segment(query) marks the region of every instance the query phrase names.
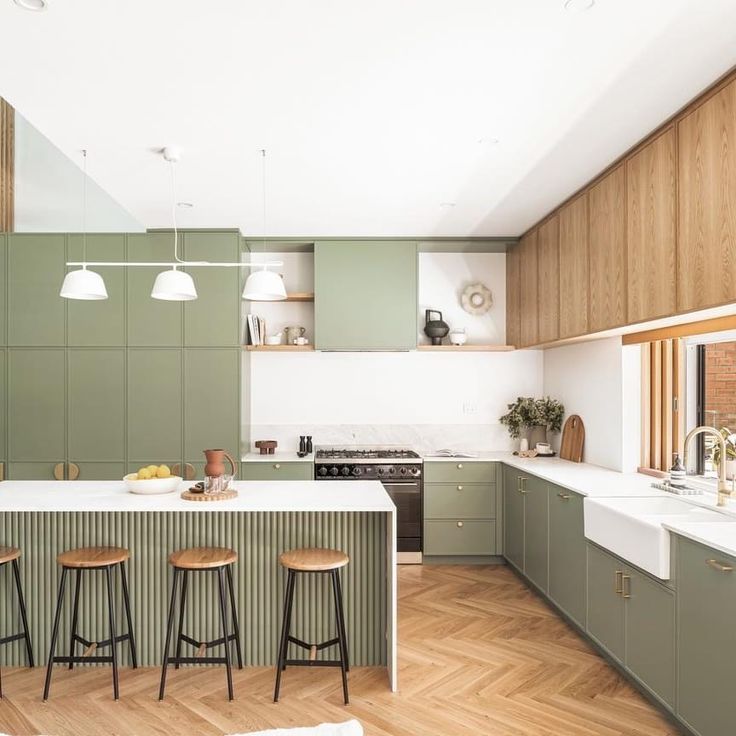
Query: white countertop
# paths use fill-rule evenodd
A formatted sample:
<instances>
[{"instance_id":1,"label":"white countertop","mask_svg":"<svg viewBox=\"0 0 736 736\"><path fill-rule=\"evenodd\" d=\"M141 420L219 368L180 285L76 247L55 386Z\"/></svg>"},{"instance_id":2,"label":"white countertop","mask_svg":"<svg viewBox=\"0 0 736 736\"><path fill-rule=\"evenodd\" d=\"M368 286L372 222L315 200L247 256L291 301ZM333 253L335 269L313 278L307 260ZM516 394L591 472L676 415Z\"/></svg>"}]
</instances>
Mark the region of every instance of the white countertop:
<instances>
[{"instance_id":1,"label":"white countertop","mask_svg":"<svg viewBox=\"0 0 736 736\"><path fill-rule=\"evenodd\" d=\"M663 523L664 528L672 532L683 536L732 556L736 556L736 519L733 523L703 522L667 522Z\"/></svg>"},{"instance_id":2,"label":"white countertop","mask_svg":"<svg viewBox=\"0 0 736 736\"><path fill-rule=\"evenodd\" d=\"M379 481L360 480L344 484L335 484L316 481L236 481L231 485L240 493L236 499L216 502L194 502L181 499L178 492L159 495L141 495L129 493L122 481L0 481L0 512L31 512L96 511L119 512L192 511L204 512L225 511L256 512L395 512L394 503ZM182 482L180 491L189 487L192 482Z\"/></svg>"},{"instance_id":3,"label":"white countertop","mask_svg":"<svg viewBox=\"0 0 736 736\"><path fill-rule=\"evenodd\" d=\"M273 463L286 462L301 462L314 463L314 452L303 457L299 457L296 452L281 451L277 451L273 454L267 454L263 455L256 452L251 452L244 454L241 458L241 462L269 462Z\"/></svg>"}]
</instances>

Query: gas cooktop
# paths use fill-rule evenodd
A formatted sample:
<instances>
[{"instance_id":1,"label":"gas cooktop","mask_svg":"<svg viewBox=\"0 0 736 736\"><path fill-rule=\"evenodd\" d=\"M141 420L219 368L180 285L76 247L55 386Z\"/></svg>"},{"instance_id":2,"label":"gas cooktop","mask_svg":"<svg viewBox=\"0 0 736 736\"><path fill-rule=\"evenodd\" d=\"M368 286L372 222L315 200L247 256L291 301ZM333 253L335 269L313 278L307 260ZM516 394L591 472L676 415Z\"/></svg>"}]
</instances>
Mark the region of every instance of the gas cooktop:
<instances>
[{"instance_id":1,"label":"gas cooktop","mask_svg":"<svg viewBox=\"0 0 736 736\"><path fill-rule=\"evenodd\" d=\"M411 460L416 461L420 460L420 455L414 451L406 448L350 447L343 448L325 447L321 448L317 447L315 455L316 460L342 460L346 461L375 460L381 461L382 460L394 461L399 460Z\"/></svg>"}]
</instances>

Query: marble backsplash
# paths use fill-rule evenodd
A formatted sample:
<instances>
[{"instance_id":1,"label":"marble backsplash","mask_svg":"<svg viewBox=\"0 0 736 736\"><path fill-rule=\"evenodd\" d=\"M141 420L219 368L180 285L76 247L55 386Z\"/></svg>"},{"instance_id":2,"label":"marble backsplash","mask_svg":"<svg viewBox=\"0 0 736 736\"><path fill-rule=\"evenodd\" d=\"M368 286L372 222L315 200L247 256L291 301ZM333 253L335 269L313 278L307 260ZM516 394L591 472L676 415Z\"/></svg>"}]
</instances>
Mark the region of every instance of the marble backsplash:
<instances>
[{"instance_id":1,"label":"marble backsplash","mask_svg":"<svg viewBox=\"0 0 736 736\"><path fill-rule=\"evenodd\" d=\"M506 428L497 424L459 424L437 425L432 424L406 425L331 424L323 425L251 425L250 435L253 442L260 439L277 439L280 451L297 450L300 435L312 435L314 446L377 445L398 445L410 447L421 453L427 453L442 449L449 449L457 451L504 451L515 449L516 443L509 438ZM254 451L253 446L243 451Z\"/></svg>"}]
</instances>

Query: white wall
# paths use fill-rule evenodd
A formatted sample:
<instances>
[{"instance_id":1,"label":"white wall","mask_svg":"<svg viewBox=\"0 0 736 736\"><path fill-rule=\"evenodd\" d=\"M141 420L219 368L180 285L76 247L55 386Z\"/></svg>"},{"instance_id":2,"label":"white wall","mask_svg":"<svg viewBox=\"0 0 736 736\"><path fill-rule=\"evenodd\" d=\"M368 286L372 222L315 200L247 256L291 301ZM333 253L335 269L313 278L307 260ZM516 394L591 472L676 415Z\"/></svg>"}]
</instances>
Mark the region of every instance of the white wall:
<instances>
[{"instance_id":1,"label":"white wall","mask_svg":"<svg viewBox=\"0 0 736 736\"><path fill-rule=\"evenodd\" d=\"M624 457L624 432L631 432L631 411L624 413L624 408L632 399L633 386L624 376L630 377L631 367L636 364L630 353L624 360L620 336L545 350L544 355L544 393L562 401L567 414L580 414L585 426L584 461L616 470L630 470L630 443L627 443L626 461ZM558 447L560 439L559 435L554 440Z\"/></svg>"}]
</instances>

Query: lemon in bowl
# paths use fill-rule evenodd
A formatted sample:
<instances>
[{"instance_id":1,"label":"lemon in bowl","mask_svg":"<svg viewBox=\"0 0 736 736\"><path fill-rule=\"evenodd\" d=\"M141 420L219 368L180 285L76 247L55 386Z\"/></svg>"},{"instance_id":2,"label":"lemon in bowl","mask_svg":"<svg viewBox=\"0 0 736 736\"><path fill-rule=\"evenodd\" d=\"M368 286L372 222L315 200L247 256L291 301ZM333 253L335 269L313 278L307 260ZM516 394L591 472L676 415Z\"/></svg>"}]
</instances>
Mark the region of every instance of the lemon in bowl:
<instances>
[{"instance_id":1,"label":"lemon in bowl","mask_svg":"<svg viewBox=\"0 0 736 736\"><path fill-rule=\"evenodd\" d=\"M140 468L137 472L128 474L123 479L129 492L146 495L150 495L170 493L178 490L179 486L182 481L181 477L172 475L170 468L166 465L148 465Z\"/></svg>"}]
</instances>

